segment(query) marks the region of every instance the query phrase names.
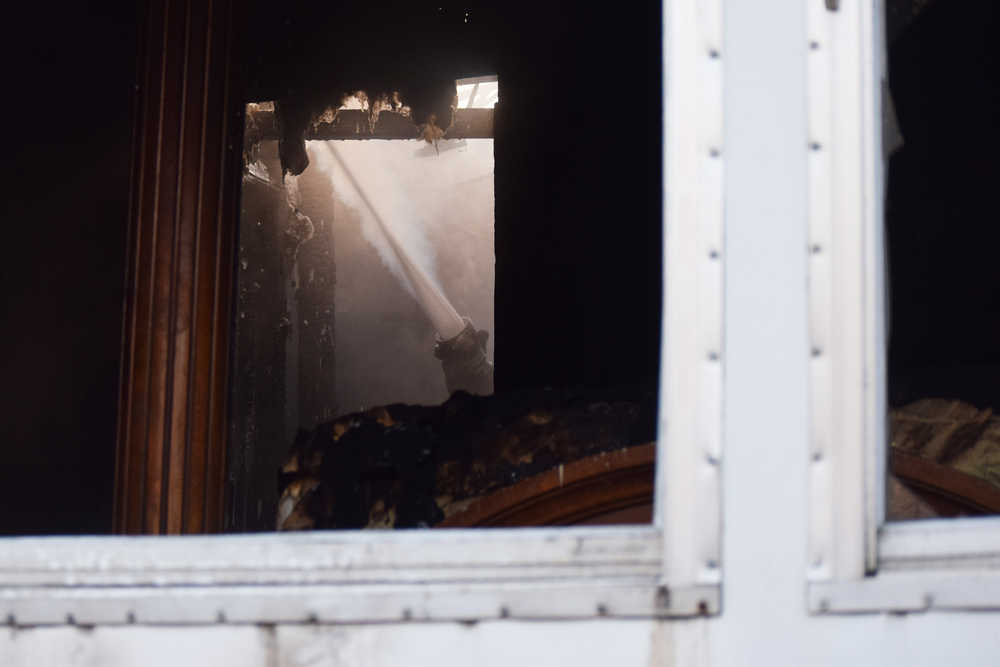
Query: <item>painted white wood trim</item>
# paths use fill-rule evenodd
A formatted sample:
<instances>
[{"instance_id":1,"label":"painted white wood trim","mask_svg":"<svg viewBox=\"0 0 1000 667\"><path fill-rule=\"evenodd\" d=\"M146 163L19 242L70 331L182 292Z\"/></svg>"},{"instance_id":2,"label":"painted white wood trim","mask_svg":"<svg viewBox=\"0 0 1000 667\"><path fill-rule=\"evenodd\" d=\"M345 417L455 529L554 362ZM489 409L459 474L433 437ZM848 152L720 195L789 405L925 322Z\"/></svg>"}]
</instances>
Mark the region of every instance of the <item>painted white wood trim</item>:
<instances>
[{"instance_id":1,"label":"painted white wood trim","mask_svg":"<svg viewBox=\"0 0 1000 667\"><path fill-rule=\"evenodd\" d=\"M808 577L809 581L856 580L874 568L876 557L875 530L881 518L880 446L885 438L884 322L882 280L881 156L877 124L880 65L875 15L878 0L843 2L836 12L827 11L823 2L810 2L807 17L808 121L810 136L806 149L809 153L809 226L810 374L810 508Z\"/></svg>"},{"instance_id":2,"label":"painted white wood trim","mask_svg":"<svg viewBox=\"0 0 1000 667\"><path fill-rule=\"evenodd\" d=\"M473 620L497 618L563 618L695 616L718 612L720 602L718 585L669 588L661 584L661 533L656 527L617 527L360 532L189 537L30 538L8 540L0 556L0 622L16 625L56 624L348 622L416 620Z\"/></svg>"},{"instance_id":3,"label":"painted white wood trim","mask_svg":"<svg viewBox=\"0 0 1000 667\"><path fill-rule=\"evenodd\" d=\"M807 103L807 125L809 136L817 149L808 152L808 277L810 373L810 430L808 575L810 580L821 581L831 579L835 528L832 502L834 477L833 460L835 420L833 400L833 359L830 353L832 329L834 280L832 248L833 178L832 150L834 101L831 80L833 49L830 23L819 1L808 6Z\"/></svg>"},{"instance_id":4,"label":"painted white wood trim","mask_svg":"<svg viewBox=\"0 0 1000 667\"><path fill-rule=\"evenodd\" d=\"M538 584L512 582L502 586L479 583L418 585L215 586L156 588L117 587L113 588L36 588L0 589L0 621L15 626L62 624L91 625L154 624L273 623L343 623L421 621L470 621L502 619L662 618L703 614L707 608L719 608L718 587L709 586L662 594L651 577L632 580L610 580L596 579Z\"/></svg>"},{"instance_id":5,"label":"painted white wood trim","mask_svg":"<svg viewBox=\"0 0 1000 667\"><path fill-rule=\"evenodd\" d=\"M323 532L288 534L213 536L54 538L18 538L6 540L0 553L0 586L161 586L343 584L409 584L425 582L490 581L652 576L660 572L660 532L653 527L619 527Z\"/></svg>"},{"instance_id":6,"label":"painted white wood trim","mask_svg":"<svg viewBox=\"0 0 1000 667\"><path fill-rule=\"evenodd\" d=\"M1000 517L982 517L967 519L948 519L889 523L882 527L879 542L879 571L940 569L961 570L997 570L1000 575Z\"/></svg>"},{"instance_id":7,"label":"painted white wood trim","mask_svg":"<svg viewBox=\"0 0 1000 667\"><path fill-rule=\"evenodd\" d=\"M882 0L843 2L837 12L826 11L822 2L811 3L808 14L809 125L811 134L809 188L810 262L810 331L813 349L811 372L811 450L808 590L809 610L815 613L906 612L933 609L1000 610L1000 518L955 519L884 524L884 509L887 439L885 270L881 148Z\"/></svg>"},{"instance_id":8,"label":"painted white wood trim","mask_svg":"<svg viewBox=\"0 0 1000 667\"><path fill-rule=\"evenodd\" d=\"M879 538L879 568L877 574L852 581L837 581L811 584L809 588L809 610L814 613L847 613L906 612L937 610L1000 610L1000 516L972 519L948 519L889 523L881 528Z\"/></svg>"},{"instance_id":9,"label":"painted white wood trim","mask_svg":"<svg viewBox=\"0 0 1000 667\"><path fill-rule=\"evenodd\" d=\"M720 467L722 463L723 303L723 175L725 151L723 145L721 0L666 0L664 7L664 126L665 130L664 173L664 305L661 354L659 440L667 445L659 452L657 472L656 523L663 528L663 581L669 588L720 584Z\"/></svg>"},{"instance_id":10,"label":"painted white wood trim","mask_svg":"<svg viewBox=\"0 0 1000 667\"><path fill-rule=\"evenodd\" d=\"M863 292L863 355L862 364L863 433L861 441L863 449L864 495L862 511L864 560L865 573L872 573L877 569L878 547L878 527L884 522L887 456L883 447L888 445L888 343L886 323L888 317L884 197L884 177L887 172L883 162L882 139L882 78L885 72L883 60L885 0L867 0L859 18L860 43L861 141L862 204Z\"/></svg>"},{"instance_id":11,"label":"painted white wood trim","mask_svg":"<svg viewBox=\"0 0 1000 667\"><path fill-rule=\"evenodd\" d=\"M1000 611L1000 572L990 571L957 573L950 570L930 570L919 572L892 572L848 582L815 583L809 587L808 597L809 611L815 614L904 612L919 612L937 610Z\"/></svg>"}]
</instances>

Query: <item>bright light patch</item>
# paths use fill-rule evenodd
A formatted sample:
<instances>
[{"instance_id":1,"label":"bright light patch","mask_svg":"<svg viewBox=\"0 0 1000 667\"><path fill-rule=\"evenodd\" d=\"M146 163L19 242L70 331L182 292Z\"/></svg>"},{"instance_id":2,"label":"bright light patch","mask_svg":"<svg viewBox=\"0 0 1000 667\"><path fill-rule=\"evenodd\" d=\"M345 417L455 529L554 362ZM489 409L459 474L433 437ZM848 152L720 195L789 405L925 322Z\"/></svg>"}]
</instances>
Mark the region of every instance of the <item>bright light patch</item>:
<instances>
[{"instance_id":1,"label":"bright light patch","mask_svg":"<svg viewBox=\"0 0 1000 667\"><path fill-rule=\"evenodd\" d=\"M456 81L458 100L458 108L493 108L498 101L499 89L497 75L460 79Z\"/></svg>"}]
</instances>

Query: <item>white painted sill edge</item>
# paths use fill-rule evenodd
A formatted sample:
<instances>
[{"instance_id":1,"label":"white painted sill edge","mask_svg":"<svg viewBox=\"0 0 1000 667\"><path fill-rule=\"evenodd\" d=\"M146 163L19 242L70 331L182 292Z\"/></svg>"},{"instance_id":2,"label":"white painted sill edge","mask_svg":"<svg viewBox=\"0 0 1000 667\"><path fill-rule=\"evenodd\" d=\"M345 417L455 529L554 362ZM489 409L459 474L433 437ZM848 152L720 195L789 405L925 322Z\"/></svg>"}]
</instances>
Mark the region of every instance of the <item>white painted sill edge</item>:
<instances>
[{"instance_id":1,"label":"white painted sill edge","mask_svg":"<svg viewBox=\"0 0 1000 667\"><path fill-rule=\"evenodd\" d=\"M502 529L164 537L13 538L0 550L0 621L12 625L68 624L305 623L333 623L438 620L474 621L504 618L678 617L719 613L719 583L709 582L674 588L662 584L662 535L656 527L617 527Z\"/></svg>"},{"instance_id":2,"label":"white painted sill edge","mask_svg":"<svg viewBox=\"0 0 1000 667\"><path fill-rule=\"evenodd\" d=\"M878 573L857 580L815 582L808 584L808 608L812 614L871 613L907 613L937 610L960 611L1000 611L1000 517L911 521L885 524L878 533Z\"/></svg>"}]
</instances>

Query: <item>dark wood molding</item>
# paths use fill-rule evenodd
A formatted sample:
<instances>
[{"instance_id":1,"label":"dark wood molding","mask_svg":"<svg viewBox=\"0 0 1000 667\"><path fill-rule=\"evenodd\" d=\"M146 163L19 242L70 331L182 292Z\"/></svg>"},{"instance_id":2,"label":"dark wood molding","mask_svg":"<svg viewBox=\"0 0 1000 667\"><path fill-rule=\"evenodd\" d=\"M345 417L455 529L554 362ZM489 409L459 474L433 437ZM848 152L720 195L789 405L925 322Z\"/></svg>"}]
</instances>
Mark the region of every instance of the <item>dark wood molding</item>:
<instances>
[{"instance_id":1,"label":"dark wood molding","mask_svg":"<svg viewBox=\"0 0 1000 667\"><path fill-rule=\"evenodd\" d=\"M238 207L243 105L237 57L237 0L150 0L139 41L131 174L130 215L116 461L114 528L117 533L165 534L215 532L222 527L232 293Z\"/></svg>"},{"instance_id":2,"label":"dark wood molding","mask_svg":"<svg viewBox=\"0 0 1000 667\"><path fill-rule=\"evenodd\" d=\"M598 522L600 517L632 508L651 507L653 500L656 450L655 442L595 455L556 467L480 499L463 511L450 516L435 527L500 527L566 525Z\"/></svg>"},{"instance_id":3,"label":"dark wood molding","mask_svg":"<svg viewBox=\"0 0 1000 667\"><path fill-rule=\"evenodd\" d=\"M1000 488L983 479L968 474L949 466L903 452L894 447L890 451L890 471L899 479L916 487L947 499L973 514L993 514L1000 513Z\"/></svg>"}]
</instances>

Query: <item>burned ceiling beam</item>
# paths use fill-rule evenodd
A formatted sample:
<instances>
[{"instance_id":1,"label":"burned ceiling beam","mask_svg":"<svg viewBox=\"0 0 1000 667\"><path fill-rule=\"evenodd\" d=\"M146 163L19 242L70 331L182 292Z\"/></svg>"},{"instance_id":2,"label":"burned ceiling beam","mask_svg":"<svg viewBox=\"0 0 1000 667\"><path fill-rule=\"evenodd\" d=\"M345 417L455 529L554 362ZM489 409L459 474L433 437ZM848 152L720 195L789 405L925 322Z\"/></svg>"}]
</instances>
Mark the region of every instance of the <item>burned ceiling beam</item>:
<instances>
[{"instance_id":1,"label":"burned ceiling beam","mask_svg":"<svg viewBox=\"0 0 1000 667\"><path fill-rule=\"evenodd\" d=\"M338 111L331 122L321 122L309 125L306 129L304 138L308 140L355 139L415 139L421 136L419 128L410 117L393 111L383 111L378 114L375 126L371 128L369 111L354 109L343 109ZM453 123L444 135L444 139L493 138L494 109L456 109ZM274 111L260 110L253 115L261 140L274 140L279 138Z\"/></svg>"}]
</instances>

